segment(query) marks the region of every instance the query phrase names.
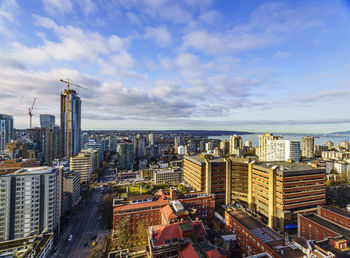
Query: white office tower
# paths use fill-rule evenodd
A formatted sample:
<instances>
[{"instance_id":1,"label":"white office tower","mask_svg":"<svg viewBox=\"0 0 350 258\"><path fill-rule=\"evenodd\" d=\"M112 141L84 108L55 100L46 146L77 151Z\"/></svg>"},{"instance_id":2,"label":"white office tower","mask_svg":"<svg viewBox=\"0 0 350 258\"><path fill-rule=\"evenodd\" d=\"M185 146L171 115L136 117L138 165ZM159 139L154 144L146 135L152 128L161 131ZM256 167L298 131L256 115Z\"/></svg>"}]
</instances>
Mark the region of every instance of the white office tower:
<instances>
[{"instance_id":1,"label":"white office tower","mask_svg":"<svg viewBox=\"0 0 350 258\"><path fill-rule=\"evenodd\" d=\"M1 194L0 201L0 205L2 209L0 209L0 241L8 240L26 237L36 234L40 234L44 231L53 232L58 227L61 214L61 204L62 172L61 168L43 167L37 167L33 168L24 168L9 174L3 175L0 180L0 190Z\"/></svg>"},{"instance_id":2,"label":"white office tower","mask_svg":"<svg viewBox=\"0 0 350 258\"><path fill-rule=\"evenodd\" d=\"M298 141L284 140L267 140L266 151L266 161L285 161L292 160L298 162L300 161L300 142Z\"/></svg>"},{"instance_id":3,"label":"white office tower","mask_svg":"<svg viewBox=\"0 0 350 258\"><path fill-rule=\"evenodd\" d=\"M180 137L179 136L175 136L174 141L174 149L175 153L177 153L180 142Z\"/></svg>"},{"instance_id":4,"label":"white office tower","mask_svg":"<svg viewBox=\"0 0 350 258\"><path fill-rule=\"evenodd\" d=\"M205 148L206 152L212 152L214 149L214 144L212 142L209 142L205 143Z\"/></svg>"},{"instance_id":5,"label":"white office tower","mask_svg":"<svg viewBox=\"0 0 350 258\"><path fill-rule=\"evenodd\" d=\"M181 145L178 147L178 149L177 153L180 155L184 155L185 153L185 146Z\"/></svg>"}]
</instances>

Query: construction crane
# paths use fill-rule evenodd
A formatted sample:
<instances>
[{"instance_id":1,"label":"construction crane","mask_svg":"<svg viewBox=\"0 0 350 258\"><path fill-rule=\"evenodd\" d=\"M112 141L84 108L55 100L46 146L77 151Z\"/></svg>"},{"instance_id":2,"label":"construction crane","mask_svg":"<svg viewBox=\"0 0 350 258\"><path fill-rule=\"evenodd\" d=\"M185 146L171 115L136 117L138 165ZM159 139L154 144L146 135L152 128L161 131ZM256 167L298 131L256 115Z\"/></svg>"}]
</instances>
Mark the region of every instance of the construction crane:
<instances>
[{"instance_id":1,"label":"construction crane","mask_svg":"<svg viewBox=\"0 0 350 258\"><path fill-rule=\"evenodd\" d=\"M68 78L66 82L66 80L60 79L60 82L62 82L66 84L67 85L66 92L66 97L64 102L65 107L65 111L66 135L66 157L69 158L70 158L70 127L72 115L71 102L72 102L71 99L70 94L71 90L70 87L72 86L81 88L86 89L88 88L86 88L77 84L70 82Z\"/></svg>"},{"instance_id":2,"label":"construction crane","mask_svg":"<svg viewBox=\"0 0 350 258\"><path fill-rule=\"evenodd\" d=\"M30 119L30 129L32 129L32 123L33 109L36 101L36 97L35 97L32 105L31 108L27 109L30 111L28 112Z\"/></svg>"}]
</instances>

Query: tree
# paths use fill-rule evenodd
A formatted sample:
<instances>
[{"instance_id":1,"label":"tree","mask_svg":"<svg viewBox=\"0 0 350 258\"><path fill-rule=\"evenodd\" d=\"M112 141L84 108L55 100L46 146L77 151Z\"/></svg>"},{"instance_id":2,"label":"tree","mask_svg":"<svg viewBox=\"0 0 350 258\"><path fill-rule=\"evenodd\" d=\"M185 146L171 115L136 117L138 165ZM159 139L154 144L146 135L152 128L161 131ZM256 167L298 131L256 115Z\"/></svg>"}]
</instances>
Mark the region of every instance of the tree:
<instances>
[{"instance_id":1,"label":"tree","mask_svg":"<svg viewBox=\"0 0 350 258\"><path fill-rule=\"evenodd\" d=\"M148 225L146 225L146 222L144 223L139 224L138 233L137 235L138 237L139 242L141 242L141 244L147 244L148 237L147 233L148 229Z\"/></svg>"},{"instance_id":2,"label":"tree","mask_svg":"<svg viewBox=\"0 0 350 258\"><path fill-rule=\"evenodd\" d=\"M130 216L127 216L121 223L117 225L117 229L118 245L119 248L117 249L126 249L131 247L131 241L129 241L129 232L130 220Z\"/></svg>"},{"instance_id":3,"label":"tree","mask_svg":"<svg viewBox=\"0 0 350 258\"><path fill-rule=\"evenodd\" d=\"M178 189L184 194L188 192L186 186L185 188L182 184L178 184Z\"/></svg>"}]
</instances>

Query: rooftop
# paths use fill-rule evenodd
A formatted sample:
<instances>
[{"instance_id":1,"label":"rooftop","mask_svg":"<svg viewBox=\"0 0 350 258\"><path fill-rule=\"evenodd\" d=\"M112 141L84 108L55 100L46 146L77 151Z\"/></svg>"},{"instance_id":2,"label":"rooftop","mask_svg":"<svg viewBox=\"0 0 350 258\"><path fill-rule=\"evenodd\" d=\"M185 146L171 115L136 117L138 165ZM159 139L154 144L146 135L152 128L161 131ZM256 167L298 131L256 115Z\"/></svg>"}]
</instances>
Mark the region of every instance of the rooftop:
<instances>
[{"instance_id":1,"label":"rooftop","mask_svg":"<svg viewBox=\"0 0 350 258\"><path fill-rule=\"evenodd\" d=\"M53 172L56 169L48 166L42 166L40 167L34 167L26 168L22 168L13 173L9 174L3 175L3 177L15 175L20 176L20 175L37 174L44 174Z\"/></svg>"},{"instance_id":2,"label":"rooftop","mask_svg":"<svg viewBox=\"0 0 350 258\"><path fill-rule=\"evenodd\" d=\"M210 162L225 162L225 159L217 156L210 155L206 154L208 155L199 154L201 155L187 156L185 156L184 159L186 159L195 163L200 164L205 164L205 156L209 158L206 159Z\"/></svg>"},{"instance_id":3,"label":"rooftop","mask_svg":"<svg viewBox=\"0 0 350 258\"><path fill-rule=\"evenodd\" d=\"M268 246L273 249L278 253L280 249L284 249L285 254L290 253L288 254L293 255L289 257L300 257L301 253L297 250L292 250L289 248L284 248L288 246L287 245L284 240L281 236L251 215L244 211L240 209L233 210L228 208L227 212L239 222L243 226L247 229L257 238Z\"/></svg>"},{"instance_id":4,"label":"rooftop","mask_svg":"<svg viewBox=\"0 0 350 258\"><path fill-rule=\"evenodd\" d=\"M333 206L326 206L324 205L322 206L323 208L338 214L344 217L350 218L350 212L346 210Z\"/></svg>"}]
</instances>

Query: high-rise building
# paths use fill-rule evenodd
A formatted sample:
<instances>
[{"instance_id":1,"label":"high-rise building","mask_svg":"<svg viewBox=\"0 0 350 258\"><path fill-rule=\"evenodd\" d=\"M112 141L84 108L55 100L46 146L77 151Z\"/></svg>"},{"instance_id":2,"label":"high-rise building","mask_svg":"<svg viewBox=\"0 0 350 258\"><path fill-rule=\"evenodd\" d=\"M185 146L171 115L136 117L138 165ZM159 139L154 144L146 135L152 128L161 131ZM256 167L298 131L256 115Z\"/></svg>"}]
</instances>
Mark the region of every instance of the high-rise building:
<instances>
[{"instance_id":1,"label":"high-rise building","mask_svg":"<svg viewBox=\"0 0 350 258\"><path fill-rule=\"evenodd\" d=\"M131 170L133 169L134 153L134 147L132 142L126 142L126 141L122 143L121 142L119 151L120 157L120 165L119 163L120 170Z\"/></svg>"},{"instance_id":2,"label":"high-rise building","mask_svg":"<svg viewBox=\"0 0 350 258\"><path fill-rule=\"evenodd\" d=\"M267 140L266 151L266 161L286 161L291 160L299 162L300 160L300 142L298 141L284 140Z\"/></svg>"},{"instance_id":3,"label":"high-rise building","mask_svg":"<svg viewBox=\"0 0 350 258\"><path fill-rule=\"evenodd\" d=\"M232 135L234 136L230 136L230 154L240 156L242 156L242 150L243 148L242 143L242 139L241 137L237 135Z\"/></svg>"},{"instance_id":4,"label":"high-rise building","mask_svg":"<svg viewBox=\"0 0 350 258\"><path fill-rule=\"evenodd\" d=\"M330 141L328 141L327 140L326 145L329 149L334 147L334 142Z\"/></svg>"},{"instance_id":5,"label":"high-rise building","mask_svg":"<svg viewBox=\"0 0 350 258\"><path fill-rule=\"evenodd\" d=\"M61 142L60 147L61 145L60 152L61 156L67 156L67 138L66 140L67 135L66 131L67 127L66 118L66 112L67 108L65 105L68 94L70 95L70 105L69 109L71 110L71 116L70 120L71 120L70 124L68 125L70 129L69 146L68 145L69 153L69 157L77 155L81 149L81 101L77 94L76 90L70 90L69 93L66 89L61 95L61 106L60 133Z\"/></svg>"},{"instance_id":6,"label":"high-rise building","mask_svg":"<svg viewBox=\"0 0 350 258\"><path fill-rule=\"evenodd\" d=\"M174 152L177 153L178 152L178 148L180 143L180 137L179 136L175 136L174 141Z\"/></svg>"},{"instance_id":7,"label":"high-rise building","mask_svg":"<svg viewBox=\"0 0 350 258\"><path fill-rule=\"evenodd\" d=\"M55 125L55 116L50 114L40 114L40 126L43 128L48 128L53 129Z\"/></svg>"},{"instance_id":8,"label":"high-rise building","mask_svg":"<svg viewBox=\"0 0 350 258\"><path fill-rule=\"evenodd\" d=\"M252 147L252 142L248 140L246 140L244 144L244 146L248 147Z\"/></svg>"},{"instance_id":9,"label":"high-rise building","mask_svg":"<svg viewBox=\"0 0 350 258\"><path fill-rule=\"evenodd\" d=\"M182 155L186 154L185 153L185 146L181 145L178 147L178 149L177 154Z\"/></svg>"},{"instance_id":10,"label":"high-rise building","mask_svg":"<svg viewBox=\"0 0 350 258\"><path fill-rule=\"evenodd\" d=\"M97 166L97 150L87 149L89 150L84 150L77 155L73 157L70 158L70 171L72 171L80 173L80 182L83 183L89 183L93 172L96 170Z\"/></svg>"},{"instance_id":11,"label":"high-rise building","mask_svg":"<svg viewBox=\"0 0 350 258\"><path fill-rule=\"evenodd\" d=\"M52 128L47 127L45 128L35 128L29 129L29 135L34 144L35 158L41 162L39 163L46 165L51 166L53 160L59 158L59 139L60 141L59 126L55 126Z\"/></svg>"},{"instance_id":12,"label":"high-rise building","mask_svg":"<svg viewBox=\"0 0 350 258\"><path fill-rule=\"evenodd\" d=\"M210 152L214 150L214 146L213 142L209 142L205 143L205 148L206 152Z\"/></svg>"},{"instance_id":13,"label":"high-rise building","mask_svg":"<svg viewBox=\"0 0 350 258\"><path fill-rule=\"evenodd\" d=\"M226 181L226 160L209 154L199 154L201 155L189 156L184 156L184 181L191 186L197 191L205 192L208 194L215 194L216 198L216 202L219 206L225 203L225 193L226 189L225 185Z\"/></svg>"},{"instance_id":14,"label":"high-rise building","mask_svg":"<svg viewBox=\"0 0 350 258\"><path fill-rule=\"evenodd\" d=\"M0 114L0 152L3 152L7 143L11 142L11 141L14 137L13 117L12 115Z\"/></svg>"},{"instance_id":15,"label":"high-rise building","mask_svg":"<svg viewBox=\"0 0 350 258\"><path fill-rule=\"evenodd\" d=\"M92 142L89 142L84 145L84 149L93 149L98 151L97 162L98 166L101 167L102 167L102 163L104 158L104 152L103 145L99 143L94 142L90 141Z\"/></svg>"},{"instance_id":16,"label":"high-rise building","mask_svg":"<svg viewBox=\"0 0 350 258\"><path fill-rule=\"evenodd\" d=\"M326 203L326 187L325 183L326 179L324 168L314 168L308 165L301 163L279 162L271 162L267 163L257 162L249 164L248 171L248 206L254 211L264 216L268 222L268 226L277 230L284 231L286 225L295 224L297 219L297 213L308 210L317 209L317 205Z\"/></svg>"},{"instance_id":17,"label":"high-rise building","mask_svg":"<svg viewBox=\"0 0 350 258\"><path fill-rule=\"evenodd\" d=\"M226 155L228 153L229 153L230 148L229 150L230 145L229 141L225 140L223 141L221 141L220 144L220 148L222 151L223 155Z\"/></svg>"},{"instance_id":18,"label":"high-rise building","mask_svg":"<svg viewBox=\"0 0 350 258\"><path fill-rule=\"evenodd\" d=\"M137 159L141 159L145 158L146 150L146 139L139 134L134 138L134 152L135 156Z\"/></svg>"},{"instance_id":19,"label":"high-rise building","mask_svg":"<svg viewBox=\"0 0 350 258\"><path fill-rule=\"evenodd\" d=\"M37 167L33 168L23 168L13 173L3 175L0 180L0 192L2 193L0 200L2 209L0 211L0 241L21 238L30 236L34 234L40 234L44 231L51 232L55 231L60 222L61 198L62 194L61 190L62 186L62 170L59 168L45 167Z\"/></svg>"},{"instance_id":20,"label":"high-rise building","mask_svg":"<svg viewBox=\"0 0 350 258\"><path fill-rule=\"evenodd\" d=\"M155 137L153 133L150 133L148 139L149 137L149 145L154 145L155 143Z\"/></svg>"},{"instance_id":21,"label":"high-rise building","mask_svg":"<svg viewBox=\"0 0 350 258\"><path fill-rule=\"evenodd\" d=\"M82 133L81 138L81 149L83 149L86 143L87 144L89 141L89 134L87 132L83 132L85 133Z\"/></svg>"},{"instance_id":22,"label":"high-rise building","mask_svg":"<svg viewBox=\"0 0 350 258\"><path fill-rule=\"evenodd\" d=\"M5 149L5 154L9 155L11 159L24 158L28 157L27 156L27 144L25 143L23 143L18 140L12 140L11 142L6 144Z\"/></svg>"},{"instance_id":23,"label":"high-rise building","mask_svg":"<svg viewBox=\"0 0 350 258\"><path fill-rule=\"evenodd\" d=\"M302 138L301 145L301 157L311 159L315 157L314 148L315 148L314 141L314 137L308 136L306 136Z\"/></svg>"},{"instance_id":24,"label":"high-rise building","mask_svg":"<svg viewBox=\"0 0 350 258\"><path fill-rule=\"evenodd\" d=\"M263 135L259 135L259 145L257 153L256 153L259 158L259 161L266 161L267 149L267 141L270 140L278 140L279 138L279 136L275 136L272 134L266 133Z\"/></svg>"}]
</instances>

